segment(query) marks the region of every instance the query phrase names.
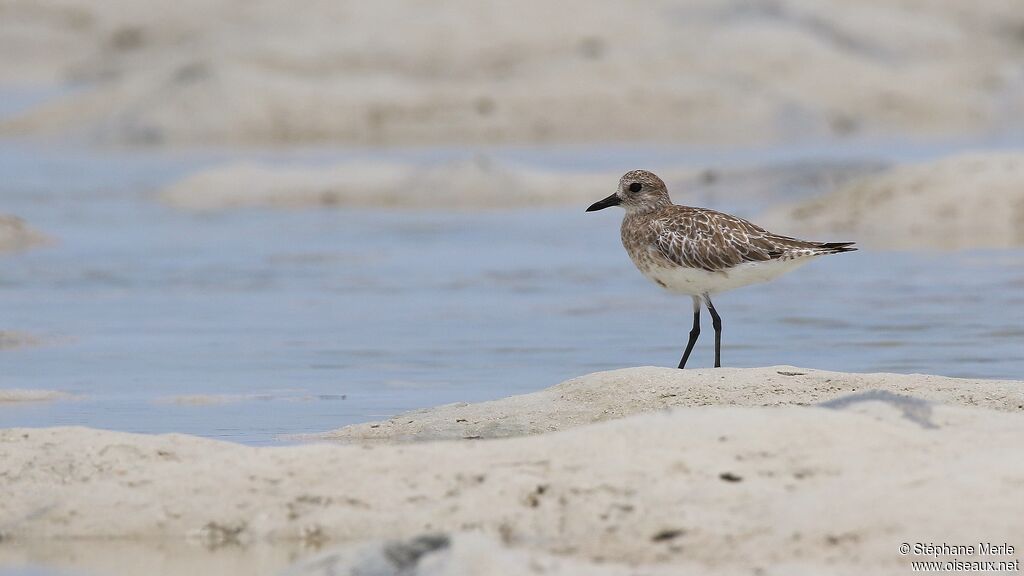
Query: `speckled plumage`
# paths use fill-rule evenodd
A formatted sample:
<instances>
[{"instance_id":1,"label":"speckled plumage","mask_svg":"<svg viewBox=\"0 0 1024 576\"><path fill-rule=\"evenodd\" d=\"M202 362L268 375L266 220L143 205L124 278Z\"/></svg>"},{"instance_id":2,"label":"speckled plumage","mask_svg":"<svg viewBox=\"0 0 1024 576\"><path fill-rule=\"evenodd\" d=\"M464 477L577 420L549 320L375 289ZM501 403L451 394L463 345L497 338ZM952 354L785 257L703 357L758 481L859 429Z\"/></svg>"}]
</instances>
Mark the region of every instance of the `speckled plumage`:
<instances>
[{"instance_id":1,"label":"speckled plumage","mask_svg":"<svg viewBox=\"0 0 1024 576\"><path fill-rule=\"evenodd\" d=\"M807 241L772 233L744 219L713 210L672 204L665 183L650 171L635 170L625 174L620 180L616 193L590 206L588 212L618 205L627 210L621 228L622 243L636 267L648 278L669 291L693 296L694 326L679 368L684 366L699 332L699 309L702 301L706 304L715 322L716 336L716 366L720 365L721 323L709 295L755 283L769 281L819 256L856 250L851 242L829 243Z\"/></svg>"},{"instance_id":2,"label":"speckled plumage","mask_svg":"<svg viewBox=\"0 0 1024 576\"><path fill-rule=\"evenodd\" d=\"M622 229L623 243L631 253L649 252L662 257L661 264L682 266L715 272L724 271L745 262L762 262L775 258L786 259L823 254L826 250L820 244L773 234L746 220L709 209L673 205L645 213L633 213L624 218ZM648 247L657 248L653 252Z\"/></svg>"},{"instance_id":3,"label":"speckled plumage","mask_svg":"<svg viewBox=\"0 0 1024 576\"><path fill-rule=\"evenodd\" d=\"M806 241L772 233L744 219L713 210L672 204L664 184L655 174L637 169L623 176L618 194L626 211L621 228L621 238L624 247L639 270L658 284L673 291L696 295L720 292L719 286L729 289L745 285L743 280L750 279L750 283L768 280L797 266L796 259L801 264L816 256L854 250L849 243L826 243ZM671 286L661 271L682 268L708 273L706 282L695 281L686 286ZM639 182L643 187L637 192L630 192L629 186ZM744 277L730 280L729 276L740 272ZM759 267L743 267L743 264L764 264Z\"/></svg>"}]
</instances>

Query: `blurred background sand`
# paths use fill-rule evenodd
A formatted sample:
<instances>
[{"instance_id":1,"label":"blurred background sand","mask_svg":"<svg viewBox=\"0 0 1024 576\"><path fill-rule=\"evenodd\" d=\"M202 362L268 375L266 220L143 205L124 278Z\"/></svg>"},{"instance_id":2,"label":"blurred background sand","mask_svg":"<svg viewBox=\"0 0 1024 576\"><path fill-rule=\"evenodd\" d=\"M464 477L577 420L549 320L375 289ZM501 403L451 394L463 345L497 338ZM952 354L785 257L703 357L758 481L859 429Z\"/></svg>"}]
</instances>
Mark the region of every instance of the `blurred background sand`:
<instances>
[{"instance_id":1,"label":"blurred background sand","mask_svg":"<svg viewBox=\"0 0 1024 576\"><path fill-rule=\"evenodd\" d=\"M0 47L5 55L0 84L61 89L64 93L5 120L2 133L74 136L90 142L157 145L373 145L502 143L657 142L746 146L792 140L862 137L956 138L1019 135L1024 131L1024 12L1014 0L874 0L780 1L711 0L632 2L604 0L498 2L389 0L378 2L195 0L168 3L125 0L3 1L0 5Z\"/></svg>"}]
</instances>

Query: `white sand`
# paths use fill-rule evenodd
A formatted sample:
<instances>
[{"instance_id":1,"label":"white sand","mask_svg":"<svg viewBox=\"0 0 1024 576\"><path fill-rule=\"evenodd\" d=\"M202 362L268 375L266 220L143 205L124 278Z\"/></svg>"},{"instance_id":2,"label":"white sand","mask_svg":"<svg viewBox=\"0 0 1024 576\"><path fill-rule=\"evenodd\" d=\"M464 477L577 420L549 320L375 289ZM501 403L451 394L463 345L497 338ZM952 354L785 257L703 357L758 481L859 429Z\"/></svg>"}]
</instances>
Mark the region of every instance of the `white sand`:
<instances>
[{"instance_id":1,"label":"white sand","mask_svg":"<svg viewBox=\"0 0 1024 576\"><path fill-rule=\"evenodd\" d=\"M486 157L434 166L421 167L400 163L347 163L320 168L300 167L277 167L246 163L216 167L187 177L163 190L160 199L173 207L202 211L246 207L274 207L293 208L314 206L444 208L475 209L574 203L586 205L612 192L620 175L609 173L570 173L536 170L518 166L501 164Z\"/></svg>"},{"instance_id":2,"label":"white sand","mask_svg":"<svg viewBox=\"0 0 1024 576\"><path fill-rule=\"evenodd\" d=\"M50 3L5 0L0 3L0 51L5 55L0 84L76 83L77 89L0 124L2 134L73 134L94 141L153 144L337 143L363 145L428 143L638 141L745 144L850 135L970 137L1021 129L1024 76L1018 65L1024 37L1019 5L1007 0L863 0L794 0L764 4L722 0L654 1L640 5L622 0L527 1L483 4L469 0L445 2L307 2L301 10L274 0L188 0L176 2L125 0L66 0Z\"/></svg>"},{"instance_id":3,"label":"white sand","mask_svg":"<svg viewBox=\"0 0 1024 576\"><path fill-rule=\"evenodd\" d=\"M19 251L35 246L46 244L50 241L46 236L30 227L20 218L13 216L0 214L0 253Z\"/></svg>"},{"instance_id":4,"label":"white sand","mask_svg":"<svg viewBox=\"0 0 1024 576\"><path fill-rule=\"evenodd\" d=\"M841 373L781 366L740 370L735 368L679 370L672 368L649 367L633 368L597 373L569 380L541 391L478 404L459 403L404 413L384 421L354 425L310 437L346 441L388 440L411 441L472 438L494 438L544 433L601 421L677 407L719 406L726 405L751 406L807 405L827 401L843 395L870 390L879 390L908 395L944 404L985 407L994 410L1024 413L1024 388L1016 381L969 380L927 375L873 374Z\"/></svg>"},{"instance_id":5,"label":"white sand","mask_svg":"<svg viewBox=\"0 0 1024 576\"><path fill-rule=\"evenodd\" d=\"M795 233L855 240L865 245L885 248L926 249L1006 248L1024 245L1024 152L1008 152L960 155L936 161L899 167L877 175L866 176L832 193L810 201L779 209L763 218L763 223L787 227Z\"/></svg>"},{"instance_id":6,"label":"white sand","mask_svg":"<svg viewBox=\"0 0 1024 576\"><path fill-rule=\"evenodd\" d=\"M51 569L41 573L46 574L105 576L278 576L297 557L313 554L315 549L305 548L298 543L270 546L222 547L211 549L183 540L164 540L159 541L93 540L63 540L56 542L47 540L21 541L5 540L0 547L0 571L14 567L14 574L39 574L41 565Z\"/></svg>"},{"instance_id":7,"label":"white sand","mask_svg":"<svg viewBox=\"0 0 1024 576\"><path fill-rule=\"evenodd\" d=\"M68 398L68 394L62 392L49 390L8 388L9 389L0 389L0 405L7 403L34 402L38 402L49 401Z\"/></svg>"},{"instance_id":8,"label":"white sand","mask_svg":"<svg viewBox=\"0 0 1024 576\"><path fill-rule=\"evenodd\" d=\"M454 535L452 547L423 555L435 574L500 574L500 566L530 566L529 556L570 566L552 573L577 573L590 562L612 563L597 574L643 573L620 564L658 564L650 573L898 573L909 571L908 558L896 553L900 542L1023 542L1024 515L1011 493L1024 477L1024 461L1012 453L1024 431L1018 383L946 379L921 376L851 375L784 368L768 370L674 371L638 369L590 375L555 387L568 401L612 412L595 418L556 408L544 416L549 422L574 428L531 436L474 441L252 448L181 435L147 436L77 428L0 430L0 492L16 496L0 499L0 525L7 548L74 539L193 541L216 549L276 540L315 543L412 538L428 533ZM927 404L876 393L832 408L784 405L827 398L866 387L908 391L972 407ZM583 422L629 414L660 390L690 391L690 405L589 424ZM345 566L373 563L373 546L343 553ZM510 410L518 401L528 422L538 405L534 396L505 400ZM721 406L732 400L756 406ZM479 415L501 413L481 406ZM783 377L777 371L808 373Z\"/></svg>"}]
</instances>

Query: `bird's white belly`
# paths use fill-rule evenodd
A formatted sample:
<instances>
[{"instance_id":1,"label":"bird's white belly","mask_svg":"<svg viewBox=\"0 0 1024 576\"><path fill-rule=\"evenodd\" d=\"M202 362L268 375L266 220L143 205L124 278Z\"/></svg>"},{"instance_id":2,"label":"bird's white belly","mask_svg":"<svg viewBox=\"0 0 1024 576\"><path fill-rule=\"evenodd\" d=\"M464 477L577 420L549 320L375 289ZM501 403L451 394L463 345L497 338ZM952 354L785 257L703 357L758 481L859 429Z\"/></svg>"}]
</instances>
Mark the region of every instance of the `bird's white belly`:
<instances>
[{"instance_id":1,"label":"bird's white belly","mask_svg":"<svg viewBox=\"0 0 1024 576\"><path fill-rule=\"evenodd\" d=\"M712 294L730 290L752 284L770 281L812 260L813 256L798 258L744 263L727 270L714 272L698 269L682 267L668 267L654 266L641 270L646 277L667 290L680 294L693 295Z\"/></svg>"}]
</instances>

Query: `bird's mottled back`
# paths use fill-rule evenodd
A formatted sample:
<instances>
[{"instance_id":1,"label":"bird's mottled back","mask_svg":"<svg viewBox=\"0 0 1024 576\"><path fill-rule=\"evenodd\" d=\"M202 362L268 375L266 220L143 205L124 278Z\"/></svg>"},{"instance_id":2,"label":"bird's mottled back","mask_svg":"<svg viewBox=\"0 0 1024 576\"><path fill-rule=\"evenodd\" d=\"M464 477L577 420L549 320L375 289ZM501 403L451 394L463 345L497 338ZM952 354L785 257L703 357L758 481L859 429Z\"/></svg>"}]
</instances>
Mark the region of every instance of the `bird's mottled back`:
<instances>
[{"instance_id":1,"label":"bird's mottled back","mask_svg":"<svg viewBox=\"0 0 1024 576\"><path fill-rule=\"evenodd\" d=\"M678 266L715 272L729 269L743 263L790 259L852 250L841 243L837 244L811 242L772 233L744 219L708 209L671 205L646 213L627 214L623 221L621 230L623 244L638 267L649 266Z\"/></svg>"}]
</instances>

